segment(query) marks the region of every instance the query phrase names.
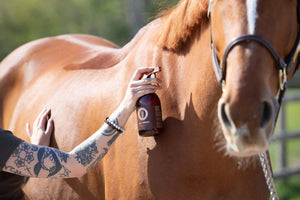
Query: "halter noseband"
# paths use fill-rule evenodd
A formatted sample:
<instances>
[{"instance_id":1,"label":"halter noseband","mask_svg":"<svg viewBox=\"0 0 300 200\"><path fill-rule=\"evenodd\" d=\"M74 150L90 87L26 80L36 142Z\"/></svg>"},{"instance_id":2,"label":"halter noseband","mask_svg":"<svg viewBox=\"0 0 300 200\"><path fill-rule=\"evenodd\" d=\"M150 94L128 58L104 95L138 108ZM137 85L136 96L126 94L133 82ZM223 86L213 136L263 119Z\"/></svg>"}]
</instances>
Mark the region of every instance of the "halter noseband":
<instances>
[{"instance_id":1,"label":"halter noseband","mask_svg":"<svg viewBox=\"0 0 300 200\"><path fill-rule=\"evenodd\" d=\"M272 56L275 62L275 66L278 68L279 72L280 91L284 91L286 86L287 78L294 64L298 57L298 62L296 68L294 72L298 69L300 64L299 60L300 52L300 47L299 43L300 37L299 28L300 24L299 4L299 0L298 0L297 7L298 31L296 40L292 49L288 56L284 60L280 57L274 48L267 40L262 37L258 35L251 35L249 34L240 36L233 39L227 46L224 53L222 61L222 68L220 68L219 60L218 59L215 48L213 44L212 35L212 30L210 27L211 35L211 44L213 64L214 69L217 79L222 86L223 91L225 90L225 86L227 57L230 52L236 45L240 43L253 41L257 42L266 48ZM208 14L210 20L211 5L211 1L209 1ZM210 25L211 27L211 22Z\"/></svg>"}]
</instances>

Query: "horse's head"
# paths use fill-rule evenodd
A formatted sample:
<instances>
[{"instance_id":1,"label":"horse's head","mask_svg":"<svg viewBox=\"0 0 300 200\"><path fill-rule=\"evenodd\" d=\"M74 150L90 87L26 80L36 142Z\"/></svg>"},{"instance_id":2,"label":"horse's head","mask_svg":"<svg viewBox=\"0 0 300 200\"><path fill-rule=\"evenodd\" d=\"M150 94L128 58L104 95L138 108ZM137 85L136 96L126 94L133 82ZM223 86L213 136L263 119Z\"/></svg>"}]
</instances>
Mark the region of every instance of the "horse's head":
<instances>
[{"instance_id":1,"label":"horse's head","mask_svg":"<svg viewBox=\"0 0 300 200\"><path fill-rule=\"evenodd\" d=\"M300 0L211 0L209 9L213 55L213 59L216 73L219 80L223 85L223 94L219 102L218 108L219 118L227 144L227 149L230 154L237 156L250 156L267 150L276 120L277 111L279 107L278 99L277 95L280 90L284 90L285 84L285 80L289 80L296 69L296 64L292 62L294 55L299 55L297 51L298 43L298 20L297 5Z\"/></svg>"}]
</instances>

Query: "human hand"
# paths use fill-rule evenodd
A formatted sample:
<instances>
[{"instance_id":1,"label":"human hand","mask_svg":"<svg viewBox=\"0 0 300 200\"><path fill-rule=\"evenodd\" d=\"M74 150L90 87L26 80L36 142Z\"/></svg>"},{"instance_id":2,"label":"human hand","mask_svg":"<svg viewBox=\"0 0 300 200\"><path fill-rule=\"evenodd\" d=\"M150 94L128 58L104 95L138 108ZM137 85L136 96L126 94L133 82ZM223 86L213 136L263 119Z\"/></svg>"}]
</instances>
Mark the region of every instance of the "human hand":
<instances>
[{"instance_id":1,"label":"human hand","mask_svg":"<svg viewBox=\"0 0 300 200\"><path fill-rule=\"evenodd\" d=\"M143 75L148 74L154 71L156 67L144 67L142 68L138 68L135 72L130 81L125 97L122 102L125 107L131 112L133 112L134 111L137 100L142 96L147 94L156 92L156 90L161 88L160 83L162 82L160 79L156 78L144 78Z\"/></svg>"},{"instance_id":2,"label":"human hand","mask_svg":"<svg viewBox=\"0 0 300 200\"><path fill-rule=\"evenodd\" d=\"M27 122L26 125L26 129L27 133L30 138L32 144L40 145L45 146L49 146L51 134L52 134L54 127L54 123L52 118L51 117L51 110L49 109L44 109L38 116L33 125L33 130L32 132L30 126Z\"/></svg>"}]
</instances>

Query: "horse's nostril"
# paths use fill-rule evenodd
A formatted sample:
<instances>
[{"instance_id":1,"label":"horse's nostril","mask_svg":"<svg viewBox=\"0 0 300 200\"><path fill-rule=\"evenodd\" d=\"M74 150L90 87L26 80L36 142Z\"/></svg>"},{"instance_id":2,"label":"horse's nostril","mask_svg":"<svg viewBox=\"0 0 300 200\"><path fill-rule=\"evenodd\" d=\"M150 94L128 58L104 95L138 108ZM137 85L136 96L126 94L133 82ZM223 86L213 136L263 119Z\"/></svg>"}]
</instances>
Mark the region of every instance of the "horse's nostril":
<instances>
[{"instance_id":1,"label":"horse's nostril","mask_svg":"<svg viewBox=\"0 0 300 200\"><path fill-rule=\"evenodd\" d=\"M231 128L231 124L225 110L225 105L227 104L223 103L221 106L221 118L225 126L230 129Z\"/></svg>"},{"instance_id":2,"label":"horse's nostril","mask_svg":"<svg viewBox=\"0 0 300 200\"><path fill-rule=\"evenodd\" d=\"M264 102L263 105L262 114L261 123L260 121L260 126L261 128L265 127L266 124L270 121L272 113L272 109L270 104L268 102Z\"/></svg>"}]
</instances>

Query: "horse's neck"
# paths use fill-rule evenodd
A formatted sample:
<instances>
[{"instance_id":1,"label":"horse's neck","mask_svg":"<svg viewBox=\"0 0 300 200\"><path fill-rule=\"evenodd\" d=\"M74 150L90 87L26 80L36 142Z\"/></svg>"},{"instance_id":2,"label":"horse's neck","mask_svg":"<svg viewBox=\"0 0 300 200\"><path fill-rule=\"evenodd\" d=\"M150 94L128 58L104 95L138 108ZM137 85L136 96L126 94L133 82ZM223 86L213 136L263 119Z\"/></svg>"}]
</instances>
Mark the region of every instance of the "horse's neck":
<instances>
[{"instance_id":1,"label":"horse's neck","mask_svg":"<svg viewBox=\"0 0 300 200\"><path fill-rule=\"evenodd\" d=\"M200 32L201 36L195 34L192 39L190 46L183 54L175 54L163 52L161 58L161 64L163 71L161 79L164 79L164 87L167 88L163 93L162 98L172 99L173 105L169 106L178 110L176 112L183 118L190 113L187 112L193 112L203 119L209 117L206 112L211 112L207 109L216 109L218 100L221 94L221 90L216 80L212 65L212 61L210 47L210 37L209 30L205 29ZM193 106L193 111L187 109L187 107ZM166 61L164 55L171 57Z\"/></svg>"},{"instance_id":2,"label":"horse's neck","mask_svg":"<svg viewBox=\"0 0 300 200\"><path fill-rule=\"evenodd\" d=\"M136 36L127 45L122 48L122 51L130 52L126 56L133 58L128 60L134 59L136 65L143 66L159 66L162 68L162 72L157 75L163 82L163 89L158 92L164 107L162 109L166 109L167 113L177 118L183 119L187 115L194 113L203 119L207 119L209 117L207 114L207 109L215 109L216 105L221 93L219 86L216 80L212 65L212 61L210 47L210 34L207 23L200 26L198 30L195 30L191 37L182 50L175 52L156 45L155 41L152 37L156 31L160 28L159 23L164 23L159 19L152 22L140 30ZM194 108L187 111L187 107Z\"/></svg>"}]
</instances>

